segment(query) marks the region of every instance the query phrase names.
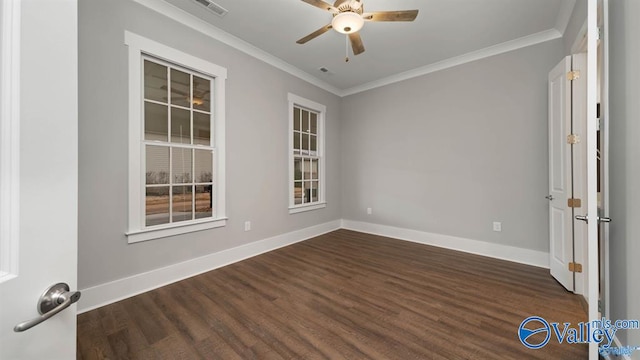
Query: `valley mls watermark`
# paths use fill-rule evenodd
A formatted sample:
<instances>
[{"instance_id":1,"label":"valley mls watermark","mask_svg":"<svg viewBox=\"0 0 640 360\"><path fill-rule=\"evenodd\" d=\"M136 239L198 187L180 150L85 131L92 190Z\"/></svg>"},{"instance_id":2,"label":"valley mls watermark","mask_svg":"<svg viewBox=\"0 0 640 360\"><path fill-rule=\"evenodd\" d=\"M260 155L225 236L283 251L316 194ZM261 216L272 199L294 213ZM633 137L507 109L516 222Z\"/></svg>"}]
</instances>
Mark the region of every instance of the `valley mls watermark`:
<instances>
[{"instance_id":1,"label":"valley mls watermark","mask_svg":"<svg viewBox=\"0 0 640 360\"><path fill-rule=\"evenodd\" d=\"M518 330L518 335L521 342L524 346L530 349L540 349L549 343L553 335L559 343L578 344L591 343L595 343L599 344L599 351L601 355L630 355L636 350L640 350L640 346L611 347L617 331L627 329L640 329L640 320L620 320L612 321L605 318L588 322L581 322L574 326L569 322L565 322L561 324L556 322L551 323L539 316L530 316L521 323Z\"/></svg>"}]
</instances>

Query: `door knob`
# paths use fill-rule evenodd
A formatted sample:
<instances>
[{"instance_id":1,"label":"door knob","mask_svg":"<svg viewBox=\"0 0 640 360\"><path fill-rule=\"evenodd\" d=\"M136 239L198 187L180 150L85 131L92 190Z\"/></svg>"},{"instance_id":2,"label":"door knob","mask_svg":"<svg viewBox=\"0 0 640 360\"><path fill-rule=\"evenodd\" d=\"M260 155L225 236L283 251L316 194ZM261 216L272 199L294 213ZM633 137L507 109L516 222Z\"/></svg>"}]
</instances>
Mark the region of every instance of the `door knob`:
<instances>
[{"instance_id":1,"label":"door knob","mask_svg":"<svg viewBox=\"0 0 640 360\"><path fill-rule=\"evenodd\" d=\"M550 201L554 199L553 195L549 195L544 197L549 200L550 200Z\"/></svg>"},{"instance_id":2,"label":"door knob","mask_svg":"<svg viewBox=\"0 0 640 360\"><path fill-rule=\"evenodd\" d=\"M69 286L65 283L58 283L48 288L39 298L37 308L41 316L35 318L21 323L14 327L14 332L20 332L25 331L41 323L57 314L79 300L81 296L80 291L69 291Z\"/></svg>"},{"instance_id":3,"label":"door knob","mask_svg":"<svg viewBox=\"0 0 640 360\"><path fill-rule=\"evenodd\" d=\"M588 223L588 215L575 215L575 219L578 220L584 221Z\"/></svg>"}]
</instances>

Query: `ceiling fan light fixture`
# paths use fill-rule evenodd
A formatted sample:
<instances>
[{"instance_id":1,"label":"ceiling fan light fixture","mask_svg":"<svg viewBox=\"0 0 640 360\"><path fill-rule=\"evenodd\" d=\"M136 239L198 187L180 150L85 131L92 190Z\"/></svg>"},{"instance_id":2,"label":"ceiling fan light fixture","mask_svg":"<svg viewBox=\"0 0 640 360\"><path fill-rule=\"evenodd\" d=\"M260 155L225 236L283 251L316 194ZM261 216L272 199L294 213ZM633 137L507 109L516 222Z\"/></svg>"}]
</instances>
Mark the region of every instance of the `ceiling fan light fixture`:
<instances>
[{"instance_id":1,"label":"ceiling fan light fixture","mask_svg":"<svg viewBox=\"0 0 640 360\"><path fill-rule=\"evenodd\" d=\"M364 20L361 15L355 12L348 11L337 14L333 18L331 24L333 29L343 34L349 34L354 33L358 31L362 28L364 24Z\"/></svg>"},{"instance_id":2,"label":"ceiling fan light fixture","mask_svg":"<svg viewBox=\"0 0 640 360\"><path fill-rule=\"evenodd\" d=\"M204 99L197 97L194 96L191 100L190 102L194 105L196 106L200 106L204 104ZM189 101L188 97L187 100Z\"/></svg>"}]
</instances>

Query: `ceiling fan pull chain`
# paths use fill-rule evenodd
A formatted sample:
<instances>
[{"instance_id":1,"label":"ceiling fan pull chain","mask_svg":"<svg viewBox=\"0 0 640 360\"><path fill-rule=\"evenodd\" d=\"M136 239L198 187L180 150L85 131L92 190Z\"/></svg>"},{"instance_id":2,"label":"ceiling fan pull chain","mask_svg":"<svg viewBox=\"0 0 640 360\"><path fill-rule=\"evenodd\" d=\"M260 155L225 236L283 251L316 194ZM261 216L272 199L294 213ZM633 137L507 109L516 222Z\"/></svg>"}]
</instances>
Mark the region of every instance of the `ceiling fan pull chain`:
<instances>
[{"instance_id":1,"label":"ceiling fan pull chain","mask_svg":"<svg viewBox=\"0 0 640 360\"><path fill-rule=\"evenodd\" d=\"M348 35L346 35L345 38L345 54L346 54L345 58L345 62L349 62L348 50L349 42Z\"/></svg>"}]
</instances>

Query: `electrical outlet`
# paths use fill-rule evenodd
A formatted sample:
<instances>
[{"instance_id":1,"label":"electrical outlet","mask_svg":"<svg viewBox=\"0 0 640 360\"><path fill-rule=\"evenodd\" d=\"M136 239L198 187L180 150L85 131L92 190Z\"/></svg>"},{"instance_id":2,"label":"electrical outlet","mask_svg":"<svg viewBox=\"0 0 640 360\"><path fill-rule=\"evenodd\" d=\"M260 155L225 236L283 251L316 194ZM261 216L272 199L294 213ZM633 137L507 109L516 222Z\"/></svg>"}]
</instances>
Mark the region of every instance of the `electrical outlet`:
<instances>
[{"instance_id":1,"label":"electrical outlet","mask_svg":"<svg viewBox=\"0 0 640 360\"><path fill-rule=\"evenodd\" d=\"M372 208L367 208L366 210L368 215L371 215L372 213Z\"/></svg>"},{"instance_id":2,"label":"electrical outlet","mask_svg":"<svg viewBox=\"0 0 640 360\"><path fill-rule=\"evenodd\" d=\"M251 229L251 222L249 221L245 221L244 226L244 231L250 231Z\"/></svg>"},{"instance_id":3,"label":"electrical outlet","mask_svg":"<svg viewBox=\"0 0 640 360\"><path fill-rule=\"evenodd\" d=\"M501 232L501 222L493 222L493 231L497 232Z\"/></svg>"}]
</instances>

